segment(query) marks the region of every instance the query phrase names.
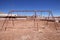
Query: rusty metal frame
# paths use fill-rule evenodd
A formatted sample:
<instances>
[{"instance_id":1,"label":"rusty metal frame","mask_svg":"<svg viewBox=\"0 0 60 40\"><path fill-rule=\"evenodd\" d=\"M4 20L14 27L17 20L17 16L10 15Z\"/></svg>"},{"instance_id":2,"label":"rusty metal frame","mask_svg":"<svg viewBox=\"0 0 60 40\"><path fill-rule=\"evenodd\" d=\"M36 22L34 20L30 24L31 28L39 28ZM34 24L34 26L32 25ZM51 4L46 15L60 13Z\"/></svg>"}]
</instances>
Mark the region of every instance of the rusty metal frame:
<instances>
[{"instance_id":1,"label":"rusty metal frame","mask_svg":"<svg viewBox=\"0 0 60 40\"><path fill-rule=\"evenodd\" d=\"M20 18L20 16L9 16L9 14L12 14L12 12L34 12L34 27L36 26L36 23L35 22L36 22L37 14L36 14L37 12L48 12L49 15L48 18L49 19L49 17L51 15L53 19L55 20L55 19L52 13L52 11L49 10L11 10L11 11L9 11L8 15L6 17L1 17L1 18L6 18L2 26L2 29L7 19L7 18L12 18L12 23L14 25L14 21L13 18ZM56 28L56 22L53 23L55 24L55 27L57 31L57 28ZM48 25L48 20L47 20L47 25ZM37 30L40 30L38 29L38 26L37 26ZM38 24L37 25L38 25ZM5 30L6 30L6 29Z\"/></svg>"}]
</instances>

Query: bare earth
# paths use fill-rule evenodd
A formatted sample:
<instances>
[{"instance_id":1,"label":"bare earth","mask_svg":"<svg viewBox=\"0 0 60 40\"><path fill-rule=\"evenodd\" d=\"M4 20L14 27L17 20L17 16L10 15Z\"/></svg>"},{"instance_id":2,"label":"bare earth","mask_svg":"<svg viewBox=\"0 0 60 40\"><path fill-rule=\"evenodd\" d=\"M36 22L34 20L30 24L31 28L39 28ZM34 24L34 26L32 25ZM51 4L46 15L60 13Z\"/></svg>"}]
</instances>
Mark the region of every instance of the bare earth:
<instances>
[{"instance_id":1,"label":"bare earth","mask_svg":"<svg viewBox=\"0 0 60 40\"><path fill-rule=\"evenodd\" d=\"M37 20L36 21L34 24L34 20L18 20L16 21L15 19L14 23L11 21L6 21L2 29L2 26L4 21L0 20L0 40L60 40L60 28L58 27L55 27L56 23L55 25L54 22L48 22L48 23L47 25L47 21L43 21ZM60 26L60 23L58 23L58 26ZM57 28L58 30L55 29Z\"/></svg>"}]
</instances>

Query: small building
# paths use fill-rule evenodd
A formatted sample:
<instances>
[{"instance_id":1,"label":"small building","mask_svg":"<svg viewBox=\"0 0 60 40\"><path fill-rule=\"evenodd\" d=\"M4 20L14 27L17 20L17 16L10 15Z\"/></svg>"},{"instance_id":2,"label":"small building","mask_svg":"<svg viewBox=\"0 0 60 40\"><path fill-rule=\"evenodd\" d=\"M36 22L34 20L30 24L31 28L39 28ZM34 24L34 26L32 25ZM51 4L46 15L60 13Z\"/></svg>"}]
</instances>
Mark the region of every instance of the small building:
<instances>
[{"instance_id":1,"label":"small building","mask_svg":"<svg viewBox=\"0 0 60 40\"><path fill-rule=\"evenodd\" d=\"M9 14L1 12L0 11L0 16L17 16L17 14Z\"/></svg>"}]
</instances>

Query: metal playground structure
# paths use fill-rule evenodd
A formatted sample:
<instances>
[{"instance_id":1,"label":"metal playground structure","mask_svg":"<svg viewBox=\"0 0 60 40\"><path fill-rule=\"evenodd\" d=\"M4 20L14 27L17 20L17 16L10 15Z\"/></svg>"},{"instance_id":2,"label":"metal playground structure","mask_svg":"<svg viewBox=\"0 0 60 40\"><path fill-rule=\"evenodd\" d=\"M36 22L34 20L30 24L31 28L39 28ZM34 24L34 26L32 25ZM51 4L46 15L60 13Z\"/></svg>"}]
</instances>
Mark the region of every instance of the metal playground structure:
<instances>
[{"instance_id":1,"label":"metal playground structure","mask_svg":"<svg viewBox=\"0 0 60 40\"><path fill-rule=\"evenodd\" d=\"M7 16L0 16L0 18L5 18L4 23L3 21L2 29L3 29L5 24L7 21L8 18L10 21L10 18L14 27L15 22L14 24L14 20L17 20L17 18L28 18L25 20L30 19L29 17L31 17L32 20L33 18L34 23L34 28L36 24L37 26L36 25L38 31L39 28L38 27L38 23L36 23L37 20L42 21L40 20L47 21L46 25L47 24L48 26L48 21L50 21L54 22L54 24L57 31L57 27L58 27L60 26L56 23L58 22L55 22L55 19L53 15L51 10L13 10L9 11ZM13 12L18 12L16 13L20 12L24 13L22 12L31 12L35 13L31 16L20 16L21 15L17 16L19 15L15 16L17 15L13 16L12 17ZM46 17L40 18L44 15L42 15L43 13L42 12L47 12L48 16ZM39 18L38 19L38 14L36 13L41 12L40 15L41 14ZM6 26L5 29L6 31ZM10 14L12 15L9 15ZM52 19L51 20L51 18L52 18Z\"/></svg>"}]
</instances>

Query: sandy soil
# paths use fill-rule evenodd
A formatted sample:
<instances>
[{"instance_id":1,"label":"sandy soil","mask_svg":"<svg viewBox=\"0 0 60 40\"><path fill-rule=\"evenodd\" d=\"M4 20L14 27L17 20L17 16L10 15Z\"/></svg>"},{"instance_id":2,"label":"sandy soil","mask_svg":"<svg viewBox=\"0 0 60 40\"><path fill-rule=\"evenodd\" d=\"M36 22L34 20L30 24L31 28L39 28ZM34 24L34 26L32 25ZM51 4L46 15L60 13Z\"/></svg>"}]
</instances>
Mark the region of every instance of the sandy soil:
<instances>
[{"instance_id":1,"label":"sandy soil","mask_svg":"<svg viewBox=\"0 0 60 40\"><path fill-rule=\"evenodd\" d=\"M11 21L6 21L3 27L4 19L3 22L1 19L0 22L0 40L60 40L60 27L59 29L60 23L58 23L58 25L58 27L57 25L56 23L55 25L54 22L48 22L48 23L47 25L47 21L43 21L37 20L34 22L34 20L14 20L13 22ZM55 29L57 28L58 30ZM56 27L54 26L57 26L57 27Z\"/></svg>"}]
</instances>

